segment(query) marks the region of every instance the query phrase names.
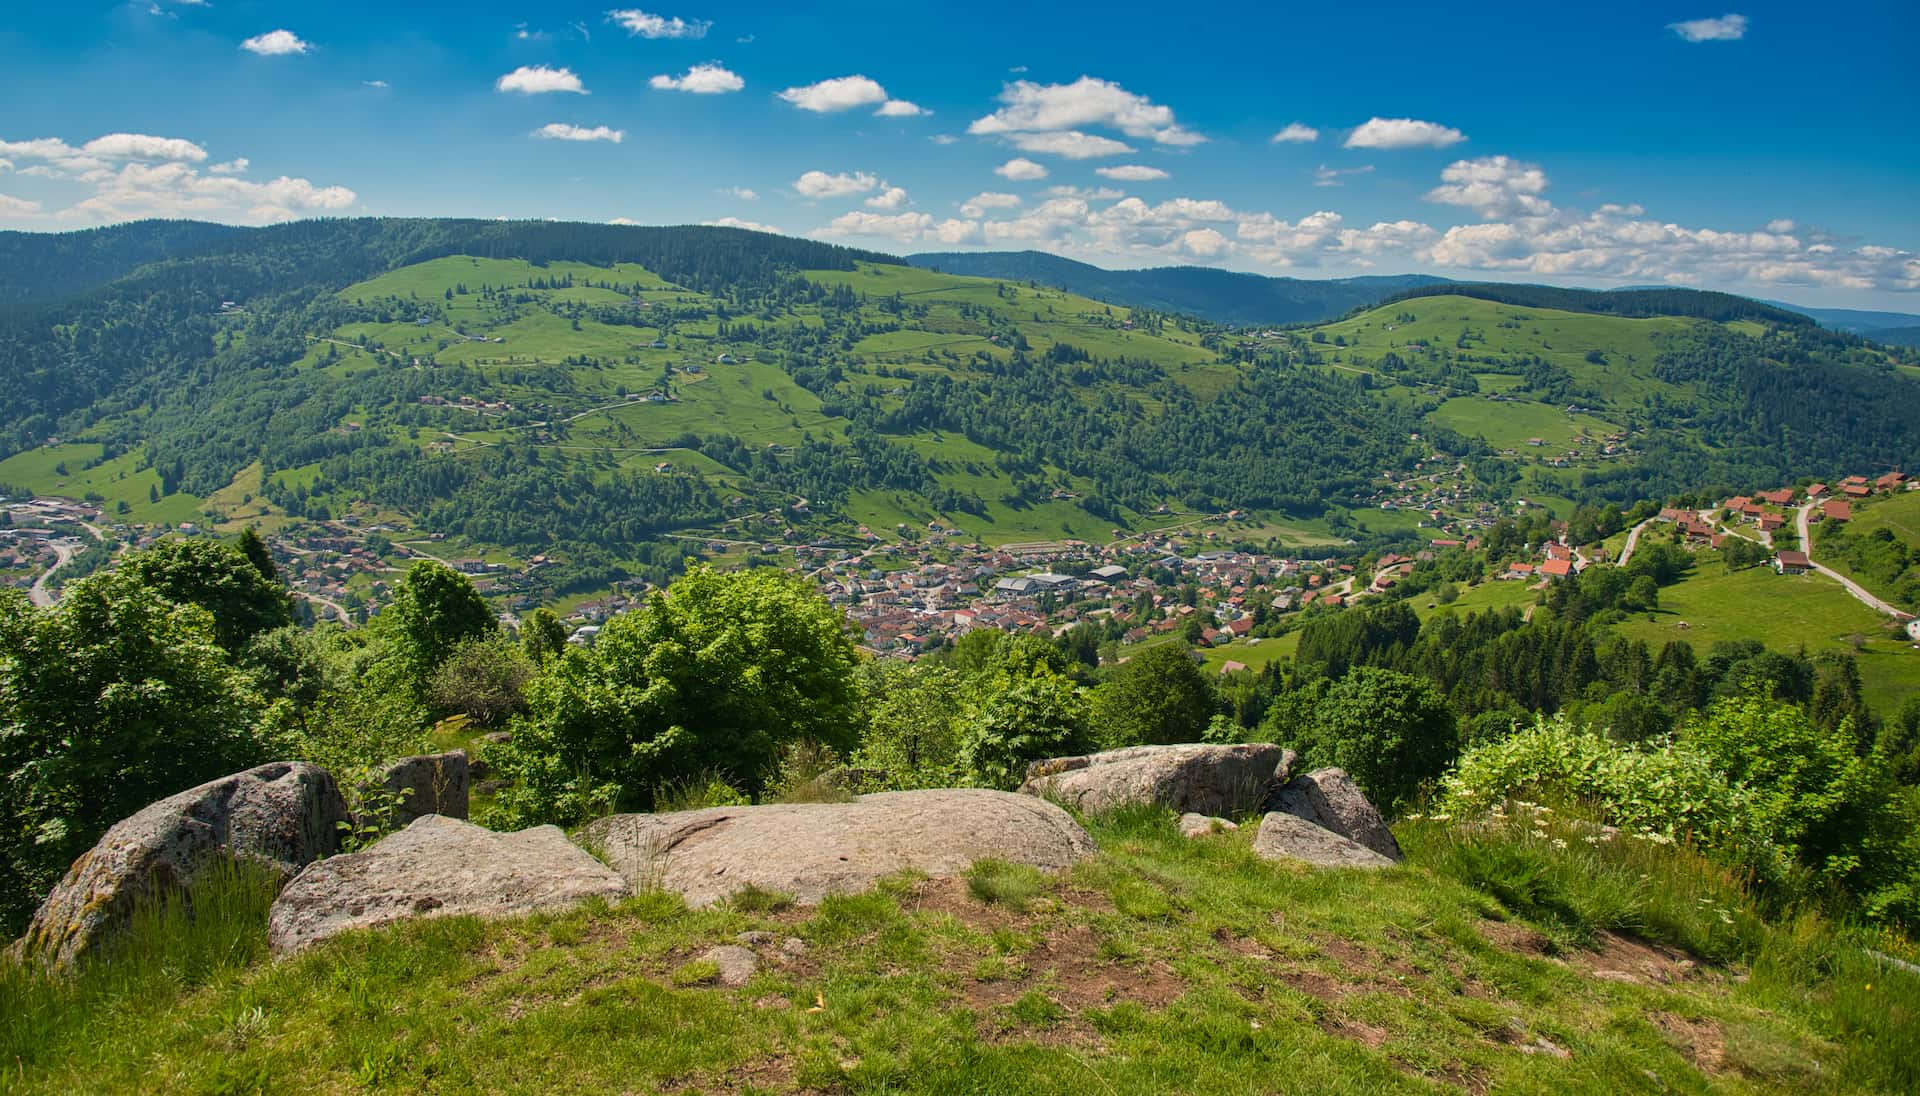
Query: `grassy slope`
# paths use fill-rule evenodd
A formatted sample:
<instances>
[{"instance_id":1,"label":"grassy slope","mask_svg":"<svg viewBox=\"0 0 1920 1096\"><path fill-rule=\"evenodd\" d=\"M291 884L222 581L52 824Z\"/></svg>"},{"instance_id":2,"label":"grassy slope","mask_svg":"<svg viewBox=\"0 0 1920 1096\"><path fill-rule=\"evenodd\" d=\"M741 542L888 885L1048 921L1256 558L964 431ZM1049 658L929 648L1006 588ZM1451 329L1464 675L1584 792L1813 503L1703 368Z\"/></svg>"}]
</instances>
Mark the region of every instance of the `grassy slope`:
<instances>
[{"instance_id":1,"label":"grassy slope","mask_svg":"<svg viewBox=\"0 0 1920 1096\"><path fill-rule=\"evenodd\" d=\"M1103 853L1056 880L1018 869L982 872L992 887L903 879L808 910L688 909L664 894L502 923L447 918L345 937L284 963L261 958L260 900L205 906L196 932L170 923L162 952L100 972L74 992L51 991L0 965L0 998L23 1022L0 1035L10 1091L566 1092L589 1091L1365 1092L1434 1091L1436 1086L1566 1093L1787 1090L1894 1091L1913 1078L1920 979L1881 973L1817 923L1767 931L1719 874L1673 853L1628 848L1557 853L1523 834L1503 855L1541 866L1536 894L1557 894L1567 911L1530 924L1483 889L1498 882L1433 823L1402 829L1412 865L1383 873L1314 872L1254 858L1248 828L1195 842L1176 836L1169 815L1133 814L1093 822ZM702 984L694 956L751 928L807 941L804 958L770 962L737 991ZM1752 956L1753 967L1709 965L1605 930L1626 923L1692 942L1707 954ZM1663 892L1623 902L1615 889L1636 869L1655 871Z\"/></svg>"},{"instance_id":2,"label":"grassy slope","mask_svg":"<svg viewBox=\"0 0 1920 1096\"><path fill-rule=\"evenodd\" d=\"M1905 491L1898 494L1880 497L1855 504L1853 520L1846 525L1849 536L1862 537L1882 528L1888 529L1911 549L1920 545L1920 492ZM1825 522L1813 526L1815 541L1815 555L1821 564L1846 575L1880 597L1899 605L1896 592L1875 578L1857 573L1847 566L1844 559L1830 551L1824 553L1819 550L1821 534L1826 528Z\"/></svg>"},{"instance_id":3,"label":"grassy slope","mask_svg":"<svg viewBox=\"0 0 1920 1096\"><path fill-rule=\"evenodd\" d=\"M1704 656L1716 641L1756 639L1777 650L1853 652L1851 636L1867 637L1857 656L1866 698L1876 711L1891 712L1920 687L1920 652L1887 634L1886 618L1853 599L1833 580L1814 574L1784 577L1763 566L1730 573L1713 552L1702 552L1698 568L1680 583L1661 589L1658 612L1631 617L1615 626L1622 634L1647 641L1654 649L1673 639L1686 639Z\"/></svg>"}]
</instances>

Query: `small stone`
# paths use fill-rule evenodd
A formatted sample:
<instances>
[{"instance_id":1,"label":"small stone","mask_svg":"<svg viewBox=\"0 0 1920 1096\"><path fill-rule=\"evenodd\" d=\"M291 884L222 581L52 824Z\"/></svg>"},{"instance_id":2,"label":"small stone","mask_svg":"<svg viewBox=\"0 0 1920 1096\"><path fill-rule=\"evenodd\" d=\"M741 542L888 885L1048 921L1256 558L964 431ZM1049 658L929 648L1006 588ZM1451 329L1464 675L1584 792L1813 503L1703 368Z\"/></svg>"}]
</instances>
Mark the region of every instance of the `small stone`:
<instances>
[{"instance_id":1,"label":"small stone","mask_svg":"<svg viewBox=\"0 0 1920 1096\"><path fill-rule=\"evenodd\" d=\"M483 741L489 744L500 745L511 744L513 735L510 731L499 731L487 733L481 736Z\"/></svg>"},{"instance_id":2,"label":"small stone","mask_svg":"<svg viewBox=\"0 0 1920 1096\"><path fill-rule=\"evenodd\" d=\"M1196 839L1219 833L1237 830L1238 825L1228 819L1189 812L1181 815L1178 821L1179 832L1187 838Z\"/></svg>"},{"instance_id":3,"label":"small stone","mask_svg":"<svg viewBox=\"0 0 1920 1096\"><path fill-rule=\"evenodd\" d=\"M1519 1047L1522 1053L1538 1055L1545 1055L1564 1060L1571 1058L1571 1054L1565 1049L1560 1047L1543 1037L1537 1037L1532 1043Z\"/></svg>"},{"instance_id":4,"label":"small stone","mask_svg":"<svg viewBox=\"0 0 1920 1096\"><path fill-rule=\"evenodd\" d=\"M797 937L787 937L781 943L780 948L783 955L790 959L797 959L804 956L809 948L806 941Z\"/></svg>"},{"instance_id":5,"label":"small stone","mask_svg":"<svg viewBox=\"0 0 1920 1096\"><path fill-rule=\"evenodd\" d=\"M736 941L741 944L753 947L773 945L777 938L773 933L757 930L749 930L736 935Z\"/></svg>"},{"instance_id":6,"label":"small stone","mask_svg":"<svg viewBox=\"0 0 1920 1096\"><path fill-rule=\"evenodd\" d=\"M747 948L735 945L722 945L710 949L700 956L699 960L713 963L718 969L718 980L723 986L736 987L745 985L757 970L758 960L755 954Z\"/></svg>"}]
</instances>

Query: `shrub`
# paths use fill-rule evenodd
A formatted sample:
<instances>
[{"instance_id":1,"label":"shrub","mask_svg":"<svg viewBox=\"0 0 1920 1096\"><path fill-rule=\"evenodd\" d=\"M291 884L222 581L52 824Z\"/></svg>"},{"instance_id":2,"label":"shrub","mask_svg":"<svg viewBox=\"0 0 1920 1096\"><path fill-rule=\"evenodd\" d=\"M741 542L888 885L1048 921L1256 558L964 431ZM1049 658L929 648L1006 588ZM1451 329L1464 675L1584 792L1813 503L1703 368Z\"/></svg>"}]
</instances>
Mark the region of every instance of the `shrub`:
<instances>
[{"instance_id":1,"label":"shrub","mask_svg":"<svg viewBox=\"0 0 1920 1096\"><path fill-rule=\"evenodd\" d=\"M972 779L986 786L1005 789L1017 787L1031 761L1083 752L1090 744L1087 703L1071 681L1041 668L1031 676L1008 679L997 675L977 685L984 697L974 704L959 748L959 763Z\"/></svg>"},{"instance_id":2,"label":"shrub","mask_svg":"<svg viewBox=\"0 0 1920 1096\"><path fill-rule=\"evenodd\" d=\"M1327 766L1343 767L1380 809L1391 812L1412 799L1423 783L1441 775L1458 751L1458 733L1454 718L1440 693L1427 680L1395 671L1358 666L1328 688L1306 712L1294 707L1297 731L1289 743L1300 752L1304 768Z\"/></svg>"},{"instance_id":3,"label":"shrub","mask_svg":"<svg viewBox=\"0 0 1920 1096\"><path fill-rule=\"evenodd\" d=\"M960 780L958 756L964 710L963 677L954 668L926 663L875 662L863 667L862 674L869 697L867 728L852 763L857 767L885 772L885 786L898 790L952 786Z\"/></svg>"},{"instance_id":4,"label":"shrub","mask_svg":"<svg viewBox=\"0 0 1920 1096\"><path fill-rule=\"evenodd\" d=\"M836 748L850 747L860 698L853 677L855 651L839 613L799 580L766 569L722 574L702 566L685 575L641 609L609 620L591 650L570 650L553 659L528 690L529 712L514 723L514 738L499 760L501 775L515 782L498 800L508 823L583 822L602 804L645 809L659 786L707 769L725 772L749 792L760 789L784 744L810 738Z\"/></svg>"},{"instance_id":5,"label":"shrub","mask_svg":"<svg viewBox=\"0 0 1920 1096\"><path fill-rule=\"evenodd\" d=\"M1211 686L1184 643L1166 643L1143 649L1115 670L1112 677L1093 694L1097 737L1107 747L1190 742L1200 740L1217 703Z\"/></svg>"},{"instance_id":6,"label":"shrub","mask_svg":"<svg viewBox=\"0 0 1920 1096\"><path fill-rule=\"evenodd\" d=\"M476 726L487 727L524 708L526 686L535 674L535 663L522 649L500 633L468 640L453 649L428 678L428 695L438 709L463 714Z\"/></svg>"}]
</instances>

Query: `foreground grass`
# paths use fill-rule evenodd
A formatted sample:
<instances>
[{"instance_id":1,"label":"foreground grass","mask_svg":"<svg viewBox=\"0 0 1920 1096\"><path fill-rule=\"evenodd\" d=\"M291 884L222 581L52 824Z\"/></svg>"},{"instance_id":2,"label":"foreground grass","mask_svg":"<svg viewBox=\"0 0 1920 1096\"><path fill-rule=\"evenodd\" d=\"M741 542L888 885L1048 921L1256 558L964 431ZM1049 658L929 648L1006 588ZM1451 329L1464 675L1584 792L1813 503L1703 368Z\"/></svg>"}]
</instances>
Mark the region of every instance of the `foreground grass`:
<instances>
[{"instance_id":1,"label":"foreground grass","mask_svg":"<svg viewBox=\"0 0 1920 1096\"><path fill-rule=\"evenodd\" d=\"M1402 827L1411 865L1375 874L1297 870L1260 861L1249 849L1250 829L1187 842L1158 811L1093 820L1103 853L1058 879L991 862L960 880L901 879L806 910L763 898L698 912L661 893L502 923L452 917L341 938L287 962L263 957L264 887L236 878L199 895L193 920L175 907L143 925L130 952L66 985L0 965L0 1090L117 1092L576 1091L1381 1092L1435 1089L1624 1092L1784 1090L1914 1091L1920 1082L1920 978L1878 968L1852 933L1811 918L1769 926L1742 899L1737 883L1676 849L1579 842L1561 823L1471 827L1428 819ZM805 941L797 956L763 946L761 970L740 990L714 987L698 956L750 929Z\"/></svg>"}]
</instances>

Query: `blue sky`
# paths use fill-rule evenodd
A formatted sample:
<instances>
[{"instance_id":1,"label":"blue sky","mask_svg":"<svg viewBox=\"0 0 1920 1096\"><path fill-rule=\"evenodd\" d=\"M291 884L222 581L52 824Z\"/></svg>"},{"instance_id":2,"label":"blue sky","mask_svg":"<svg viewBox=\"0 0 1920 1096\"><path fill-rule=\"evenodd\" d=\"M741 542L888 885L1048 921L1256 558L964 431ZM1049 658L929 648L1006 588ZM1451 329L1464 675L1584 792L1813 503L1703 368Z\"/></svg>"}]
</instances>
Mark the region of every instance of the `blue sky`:
<instances>
[{"instance_id":1,"label":"blue sky","mask_svg":"<svg viewBox=\"0 0 1920 1096\"><path fill-rule=\"evenodd\" d=\"M1039 247L1110 267L1194 263L1304 277L1407 272L1604 286L1671 282L1819 304L1920 311L1920 100L1910 75L1920 7L1909 3L1752 4L1743 0L1595 5L1071 5L725 4L313 4L139 0L129 3L15 5L0 32L0 227L55 231L148 216L193 216L245 224L321 215L443 215L751 224L891 251Z\"/></svg>"}]
</instances>

